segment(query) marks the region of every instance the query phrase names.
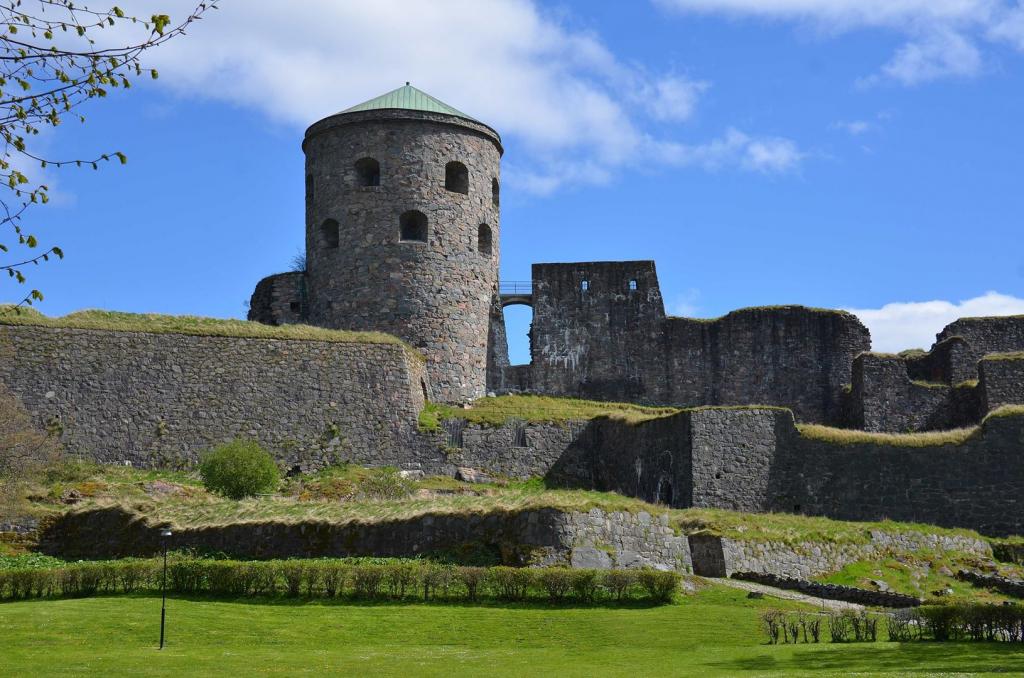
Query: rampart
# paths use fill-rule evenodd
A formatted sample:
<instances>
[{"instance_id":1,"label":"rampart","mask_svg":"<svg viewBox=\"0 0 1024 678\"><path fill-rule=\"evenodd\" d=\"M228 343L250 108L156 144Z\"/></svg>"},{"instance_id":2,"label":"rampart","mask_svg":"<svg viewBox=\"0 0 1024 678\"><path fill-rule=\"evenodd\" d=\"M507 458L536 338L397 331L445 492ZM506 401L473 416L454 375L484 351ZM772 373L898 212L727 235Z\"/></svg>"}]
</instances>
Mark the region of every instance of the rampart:
<instances>
[{"instance_id":1,"label":"rampart","mask_svg":"<svg viewBox=\"0 0 1024 678\"><path fill-rule=\"evenodd\" d=\"M423 360L399 343L368 343L173 334L0 324L0 381L9 387L43 426L59 434L67 451L106 462L153 466L179 466L194 463L201 451L237 436L257 438L287 466L308 467L343 461L377 464L394 463L395 450L405 450L416 433L417 417L423 406Z\"/></svg>"},{"instance_id":2,"label":"rampart","mask_svg":"<svg viewBox=\"0 0 1024 678\"><path fill-rule=\"evenodd\" d=\"M946 433L894 435L795 426L792 413L782 408L750 407L746 408L700 408L637 424L607 419L561 424L530 424L515 421L491 430L472 426L463 431L462 446L448 449L450 458L488 470L524 477L543 476L551 483L615 492L677 507L709 507L751 512L771 511L825 516L845 520L895 520L970 528L992 535L1016 534L1024 530L1024 513L1019 509L1024 490L1024 411L997 411L976 428Z\"/></svg>"}]
</instances>

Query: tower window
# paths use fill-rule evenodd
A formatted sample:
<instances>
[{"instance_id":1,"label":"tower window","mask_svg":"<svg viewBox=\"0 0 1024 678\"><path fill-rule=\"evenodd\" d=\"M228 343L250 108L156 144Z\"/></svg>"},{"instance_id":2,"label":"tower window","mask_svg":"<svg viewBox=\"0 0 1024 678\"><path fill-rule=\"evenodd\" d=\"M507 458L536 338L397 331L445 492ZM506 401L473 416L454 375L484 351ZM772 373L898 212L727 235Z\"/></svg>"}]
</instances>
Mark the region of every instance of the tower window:
<instances>
[{"instance_id":1,"label":"tower window","mask_svg":"<svg viewBox=\"0 0 1024 678\"><path fill-rule=\"evenodd\" d=\"M589 280L582 280L580 286L581 291L588 291L590 288L590 284Z\"/></svg>"},{"instance_id":2,"label":"tower window","mask_svg":"<svg viewBox=\"0 0 1024 678\"><path fill-rule=\"evenodd\" d=\"M478 252L485 255L490 256L492 253L492 232L490 228L487 224L481 224L478 229Z\"/></svg>"},{"instance_id":3,"label":"tower window","mask_svg":"<svg viewBox=\"0 0 1024 678\"><path fill-rule=\"evenodd\" d=\"M404 242L427 242L427 217L422 213L415 210L411 210L404 213L400 216L400 240Z\"/></svg>"},{"instance_id":4,"label":"tower window","mask_svg":"<svg viewBox=\"0 0 1024 678\"><path fill-rule=\"evenodd\" d=\"M320 227L320 233L322 246L328 249L337 249L339 246L339 225L337 221L333 219L326 219Z\"/></svg>"},{"instance_id":5,"label":"tower window","mask_svg":"<svg viewBox=\"0 0 1024 678\"><path fill-rule=\"evenodd\" d=\"M498 208L500 204L500 200L499 196L500 190L499 182L497 178L492 178L492 184L491 182L492 192L492 203L493 207Z\"/></svg>"},{"instance_id":6,"label":"tower window","mask_svg":"<svg viewBox=\"0 0 1024 678\"><path fill-rule=\"evenodd\" d=\"M628 283L628 289L631 291L635 291L638 289L638 285L637 280L633 279L631 279Z\"/></svg>"},{"instance_id":7,"label":"tower window","mask_svg":"<svg viewBox=\"0 0 1024 678\"><path fill-rule=\"evenodd\" d=\"M463 163L456 161L451 161L446 164L445 171L445 188L449 191L465 194L468 194L469 184L468 173L468 169Z\"/></svg>"},{"instance_id":8,"label":"tower window","mask_svg":"<svg viewBox=\"0 0 1024 678\"><path fill-rule=\"evenodd\" d=\"M380 166L378 161L369 157L365 157L355 162L354 166L356 171L357 181L357 186L370 187L380 185Z\"/></svg>"},{"instance_id":9,"label":"tower window","mask_svg":"<svg viewBox=\"0 0 1024 678\"><path fill-rule=\"evenodd\" d=\"M306 201L309 202L313 200L314 196L314 180L312 174L307 174L305 180L305 185Z\"/></svg>"}]
</instances>

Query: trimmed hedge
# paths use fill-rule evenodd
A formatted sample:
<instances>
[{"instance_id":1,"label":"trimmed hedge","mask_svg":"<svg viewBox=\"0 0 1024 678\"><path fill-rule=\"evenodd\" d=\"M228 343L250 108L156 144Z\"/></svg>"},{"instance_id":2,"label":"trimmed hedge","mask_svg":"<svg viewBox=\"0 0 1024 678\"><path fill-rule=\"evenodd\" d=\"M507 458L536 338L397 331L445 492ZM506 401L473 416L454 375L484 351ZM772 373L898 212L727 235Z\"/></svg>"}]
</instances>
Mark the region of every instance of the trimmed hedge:
<instances>
[{"instance_id":1,"label":"trimmed hedge","mask_svg":"<svg viewBox=\"0 0 1024 678\"><path fill-rule=\"evenodd\" d=\"M561 568L472 567L444 565L428 561L381 561L369 559L328 559L241 561L175 557L168 564L168 590L179 594L235 597L346 598L368 600L499 600L507 602L542 601L554 603L581 603L639 601L669 603L679 586L679 573L650 570L592 570ZM21 599L56 596L88 596L104 593L129 593L160 590L163 563L158 559L126 559L116 561L80 562L57 568L19 568L0 571L0 599Z\"/></svg>"},{"instance_id":2,"label":"trimmed hedge","mask_svg":"<svg viewBox=\"0 0 1024 678\"><path fill-rule=\"evenodd\" d=\"M888 639L893 642L928 641L981 641L1024 642L1024 606L1016 604L974 604L929 605L899 610L883 617L865 610L855 611L847 610L824 614L789 613L778 610L766 610L761 615L761 625L769 644L800 642L801 634L803 642L819 642L822 621L826 621L830 639L834 643L857 642L875 642L879 638L878 629L880 620L884 618Z\"/></svg>"}]
</instances>

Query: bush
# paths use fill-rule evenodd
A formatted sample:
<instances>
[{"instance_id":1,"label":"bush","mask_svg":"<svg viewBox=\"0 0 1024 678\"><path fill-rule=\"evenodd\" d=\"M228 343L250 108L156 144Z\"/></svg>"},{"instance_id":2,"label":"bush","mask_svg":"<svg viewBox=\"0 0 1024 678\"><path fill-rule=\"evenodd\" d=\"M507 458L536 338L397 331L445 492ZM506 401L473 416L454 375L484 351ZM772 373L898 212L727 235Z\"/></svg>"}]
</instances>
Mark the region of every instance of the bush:
<instances>
[{"instance_id":1,"label":"bush","mask_svg":"<svg viewBox=\"0 0 1024 678\"><path fill-rule=\"evenodd\" d=\"M677 589L681 578L679 574L673 571L662 571L650 569L644 569L639 571L637 576L640 584L646 592L649 599L662 602L669 602Z\"/></svg>"},{"instance_id":2,"label":"bush","mask_svg":"<svg viewBox=\"0 0 1024 678\"><path fill-rule=\"evenodd\" d=\"M553 602L559 602L563 600L570 589L572 585L572 580L571 571L563 568L549 568L540 571L538 577L540 584L546 592L549 598Z\"/></svg>"},{"instance_id":3,"label":"bush","mask_svg":"<svg viewBox=\"0 0 1024 678\"><path fill-rule=\"evenodd\" d=\"M205 487L209 490L232 499L240 499L276 489L280 479L279 471L272 457L254 441L237 439L229 443L219 446L205 455L200 463L200 473Z\"/></svg>"},{"instance_id":4,"label":"bush","mask_svg":"<svg viewBox=\"0 0 1024 678\"><path fill-rule=\"evenodd\" d=\"M637 576L635 572L630 570L610 570L603 573L602 584L614 597L616 601L621 601L629 592L636 582Z\"/></svg>"},{"instance_id":5,"label":"bush","mask_svg":"<svg viewBox=\"0 0 1024 678\"><path fill-rule=\"evenodd\" d=\"M226 597L301 596L333 598L344 595L369 600L406 599L421 592L424 600L439 598L474 601L487 597L509 601L593 602L596 598L608 601L645 598L665 602L678 580L665 573L642 574L636 571L601 571L564 568L460 567L428 561L365 558L353 559L301 559L254 561L217 560L173 553L168 562L168 587L173 593ZM19 560L20 567L0 567L0 599L22 599L47 596L86 596L104 593L160 592L162 577L162 558L66 563L52 558L31 567Z\"/></svg>"}]
</instances>

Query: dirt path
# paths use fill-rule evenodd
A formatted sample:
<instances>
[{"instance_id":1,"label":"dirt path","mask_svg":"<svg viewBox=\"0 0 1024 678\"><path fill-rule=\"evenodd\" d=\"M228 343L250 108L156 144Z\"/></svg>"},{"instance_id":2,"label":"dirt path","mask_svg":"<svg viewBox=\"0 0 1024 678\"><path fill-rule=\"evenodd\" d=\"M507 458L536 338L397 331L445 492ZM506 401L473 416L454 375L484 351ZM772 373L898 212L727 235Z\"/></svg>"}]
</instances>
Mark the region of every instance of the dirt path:
<instances>
[{"instance_id":1,"label":"dirt path","mask_svg":"<svg viewBox=\"0 0 1024 678\"><path fill-rule=\"evenodd\" d=\"M865 608L862 604L820 598L794 591L776 588L757 583L725 578L708 578L708 580L718 584L752 592L759 592L768 597L797 601L818 606L828 610L841 610L845 609L858 610Z\"/></svg>"}]
</instances>

